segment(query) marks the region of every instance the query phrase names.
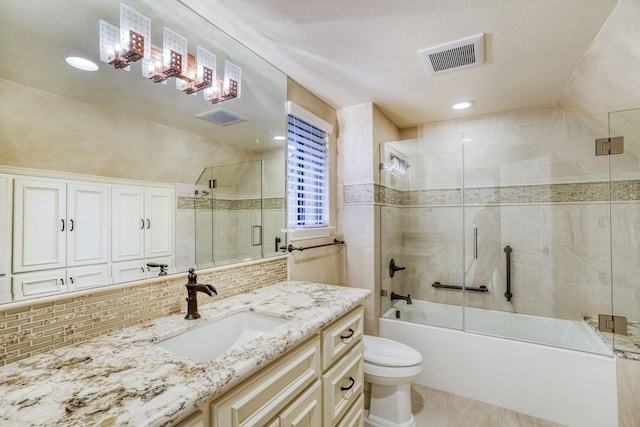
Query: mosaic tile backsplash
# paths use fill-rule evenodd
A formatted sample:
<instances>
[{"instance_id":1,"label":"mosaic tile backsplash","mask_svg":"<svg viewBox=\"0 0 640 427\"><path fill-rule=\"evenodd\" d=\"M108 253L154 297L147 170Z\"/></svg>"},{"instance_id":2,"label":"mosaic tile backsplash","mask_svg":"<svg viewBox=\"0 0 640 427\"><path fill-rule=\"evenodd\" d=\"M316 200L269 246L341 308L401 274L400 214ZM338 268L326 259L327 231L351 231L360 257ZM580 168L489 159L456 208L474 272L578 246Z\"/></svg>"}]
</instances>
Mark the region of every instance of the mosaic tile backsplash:
<instances>
[{"instance_id":1,"label":"mosaic tile backsplash","mask_svg":"<svg viewBox=\"0 0 640 427\"><path fill-rule=\"evenodd\" d=\"M186 310L186 274L155 280L148 280L129 286L96 289L95 293L51 299L44 302L25 303L16 308L0 310L0 366L60 347L99 336L105 333ZM201 272L198 276L199 283L213 284L217 289L218 299L242 293L287 280L287 258L279 258L250 264L218 268ZM198 295L200 305L215 300L203 295Z\"/></svg>"}]
</instances>

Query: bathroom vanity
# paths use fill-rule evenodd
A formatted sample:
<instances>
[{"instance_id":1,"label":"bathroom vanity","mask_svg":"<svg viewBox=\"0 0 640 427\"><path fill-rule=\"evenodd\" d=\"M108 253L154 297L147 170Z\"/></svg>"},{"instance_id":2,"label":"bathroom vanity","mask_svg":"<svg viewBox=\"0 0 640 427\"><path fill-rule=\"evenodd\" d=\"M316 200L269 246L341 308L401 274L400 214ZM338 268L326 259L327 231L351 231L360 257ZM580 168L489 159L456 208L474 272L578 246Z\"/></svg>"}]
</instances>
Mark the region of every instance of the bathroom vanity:
<instances>
[{"instance_id":1,"label":"bathroom vanity","mask_svg":"<svg viewBox=\"0 0 640 427\"><path fill-rule=\"evenodd\" d=\"M0 424L52 426L75 425L185 426L216 427L242 425L295 426L362 426L363 406L362 338L363 330L363 302L370 292L366 290L301 282L289 281L202 305L199 311L202 316L199 320L184 320L184 313L160 319L85 342L61 348L10 364L0 369L0 392L4 396L0 406ZM246 311L285 319L283 324L208 361L196 362L162 347L158 343L234 314Z\"/></svg>"}]
</instances>

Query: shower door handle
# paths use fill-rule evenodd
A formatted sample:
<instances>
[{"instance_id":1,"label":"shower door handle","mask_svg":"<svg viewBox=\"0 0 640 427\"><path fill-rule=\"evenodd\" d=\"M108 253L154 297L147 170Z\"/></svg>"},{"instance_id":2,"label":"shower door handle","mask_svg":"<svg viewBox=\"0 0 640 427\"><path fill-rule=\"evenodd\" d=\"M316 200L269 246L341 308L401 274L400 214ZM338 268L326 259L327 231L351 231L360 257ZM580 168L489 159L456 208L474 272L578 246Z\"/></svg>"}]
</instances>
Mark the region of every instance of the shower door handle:
<instances>
[{"instance_id":1,"label":"shower door handle","mask_svg":"<svg viewBox=\"0 0 640 427\"><path fill-rule=\"evenodd\" d=\"M474 232L474 240L473 253L473 257L474 259L478 259L478 227L474 227L473 234Z\"/></svg>"}]
</instances>

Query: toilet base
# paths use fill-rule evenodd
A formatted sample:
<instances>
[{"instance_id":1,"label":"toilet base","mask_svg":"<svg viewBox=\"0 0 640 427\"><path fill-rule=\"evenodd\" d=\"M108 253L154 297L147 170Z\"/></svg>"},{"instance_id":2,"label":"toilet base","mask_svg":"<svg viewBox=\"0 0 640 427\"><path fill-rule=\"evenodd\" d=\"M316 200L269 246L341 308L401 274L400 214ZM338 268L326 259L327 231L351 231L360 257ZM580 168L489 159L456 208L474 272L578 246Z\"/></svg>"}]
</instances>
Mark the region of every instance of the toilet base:
<instances>
[{"instance_id":1,"label":"toilet base","mask_svg":"<svg viewBox=\"0 0 640 427\"><path fill-rule=\"evenodd\" d=\"M406 423L398 424L391 424L384 420L379 419L375 420L376 416L371 417L369 410L365 410L364 415L364 427L416 427L417 425L415 419L412 414L410 419Z\"/></svg>"},{"instance_id":2,"label":"toilet base","mask_svg":"<svg viewBox=\"0 0 640 427\"><path fill-rule=\"evenodd\" d=\"M371 388L369 411L365 411L365 425L369 425L375 427L416 427L416 422L412 413L411 402L411 394L410 383L391 386L383 385L372 383Z\"/></svg>"}]
</instances>

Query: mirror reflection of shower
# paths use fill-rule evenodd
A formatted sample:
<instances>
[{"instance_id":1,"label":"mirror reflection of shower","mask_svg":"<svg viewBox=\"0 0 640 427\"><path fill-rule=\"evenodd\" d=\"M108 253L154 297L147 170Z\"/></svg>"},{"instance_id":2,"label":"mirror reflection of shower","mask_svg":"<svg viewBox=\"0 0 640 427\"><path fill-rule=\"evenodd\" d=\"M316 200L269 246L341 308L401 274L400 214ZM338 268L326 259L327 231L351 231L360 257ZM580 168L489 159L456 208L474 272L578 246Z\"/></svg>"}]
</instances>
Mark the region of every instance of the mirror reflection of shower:
<instances>
[{"instance_id":1,"label":"mirror reflection of shower","mask_svg":"<svg viewBox=\"0 0 640 427\"><path fill-rule=\"evenodd\" d=\"M274 243L276 238L284 239L284 171L282 171L282 157L205 168L197 182L194 190L196 263L198 267L203 268L253 260L280 254Z\"/></svg>"}]
</instances>

